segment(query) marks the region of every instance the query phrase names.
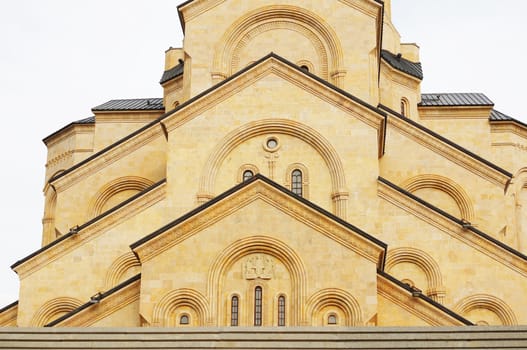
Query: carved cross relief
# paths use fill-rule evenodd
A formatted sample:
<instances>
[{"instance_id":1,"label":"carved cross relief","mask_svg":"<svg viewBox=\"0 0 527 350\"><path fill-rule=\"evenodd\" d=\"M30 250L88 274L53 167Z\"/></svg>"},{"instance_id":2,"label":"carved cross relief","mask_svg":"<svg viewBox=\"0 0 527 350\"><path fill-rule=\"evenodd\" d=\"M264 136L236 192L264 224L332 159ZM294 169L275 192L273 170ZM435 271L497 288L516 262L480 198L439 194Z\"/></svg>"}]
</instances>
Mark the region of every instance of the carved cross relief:
<instances>
[{"instance_id":1,"label":"carved cross relief","mask_svg":"<svg viewBox=\"0 0 527 350\"><path fill-rule=\"evenodd\" d=\"M259 279L269 280L269 279L273 278L274 272L274 264L273 260L270 256L262 254L258 254L250 257L243 263L243 270L244 278L248 280Z\"/></svg>"}]
</instances>

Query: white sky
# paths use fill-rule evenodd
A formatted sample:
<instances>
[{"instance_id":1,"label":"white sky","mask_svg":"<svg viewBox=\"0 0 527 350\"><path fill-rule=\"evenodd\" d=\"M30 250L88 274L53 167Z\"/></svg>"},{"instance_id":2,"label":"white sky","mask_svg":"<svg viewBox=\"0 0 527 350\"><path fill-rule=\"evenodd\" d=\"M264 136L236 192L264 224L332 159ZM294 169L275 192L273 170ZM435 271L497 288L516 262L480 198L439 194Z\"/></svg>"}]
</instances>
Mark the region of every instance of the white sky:
<instances>
[{"instance_id":1,"label":"white sky","mask_svg":"<svg viewBox=\"0 0 527 350\"><path fill-rule=\"evenodd\" d=\"M10 268L11 264L40 248L43 207L44 166L46 159L46 149L41 139L73 121L91 116L91 108L114 98L162 97L162 90L158 83L163 70L165 50L170 46L181 47L182 37L176 6L184 0L0 0L0 101L2 105L1 120L0 154L3 164L0 179L3 186L0 216L0 308L18 299L18 277ZM527 12L527 0L392 0L393 21L405 42L416 42L420 46L425 78L422 84L422 92L483 92L494 101L498 110L527 123L527 114L523 109L524 85L527 80L527 65L523 62L527 57L527 22L524 17Z\"/></svg>"}]
</instances>

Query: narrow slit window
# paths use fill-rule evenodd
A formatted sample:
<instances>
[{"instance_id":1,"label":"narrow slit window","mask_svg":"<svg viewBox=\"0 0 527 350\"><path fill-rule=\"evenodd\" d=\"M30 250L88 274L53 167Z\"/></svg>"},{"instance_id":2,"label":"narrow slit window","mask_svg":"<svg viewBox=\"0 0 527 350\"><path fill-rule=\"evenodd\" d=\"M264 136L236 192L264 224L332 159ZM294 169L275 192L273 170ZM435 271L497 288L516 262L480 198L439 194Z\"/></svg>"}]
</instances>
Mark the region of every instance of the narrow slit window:
<instances>
[{"instance_id":1,"label":"narrow slit window","mask_svg":"<svg viewBox=\"0 0 527 350\"><path fill-rule=\"evenodd\" d=\"M245 170L243 173L243 180L244 182L247 181L253 177L254 175L253 171L249 170Z\"/></svg>"},{"instance_id":2,"label":"narrow slit window","mask_svg":"<svg viewBox=\"0 0 527 350\"><path fill-rule=\"evenodd\" d=\"M239 299L237 296L233 296L231 300L231 326L238 326L239 312Z\"/></svg>"},{"instance_id":3,"label":"narrow slit window","mask_svg":"<svg viewBox=\"0 0 527 350\"><path fill-rule=\"evenodd\" d=\"M278 326L285 326L285 316L286 318L285 311L286 306L285 303L285 298L284 296L280 296L278 299Z\"/></svg>"},{"instance_id":4,"label":"narrow slit window","mask_svg":"<svg viewBox=\"0 0 527 350\"><path fill-rule=\"evenodd\" d=\"M303 196L303 175L301 170L297 169L296 169L292 171L291 176L291 188L292 192L299 196Z\"/></svg>"},{"instance_id":5,"label":"narrow slit window","mask_svg":"<svg viewBox=\"0 0 527 350\"><path fill-rule=\"evenodd\" d=\"M262 326L262 293L262 288L259 286L255 288L254 305L254 326Z\"/></svg>"}]
</instances>

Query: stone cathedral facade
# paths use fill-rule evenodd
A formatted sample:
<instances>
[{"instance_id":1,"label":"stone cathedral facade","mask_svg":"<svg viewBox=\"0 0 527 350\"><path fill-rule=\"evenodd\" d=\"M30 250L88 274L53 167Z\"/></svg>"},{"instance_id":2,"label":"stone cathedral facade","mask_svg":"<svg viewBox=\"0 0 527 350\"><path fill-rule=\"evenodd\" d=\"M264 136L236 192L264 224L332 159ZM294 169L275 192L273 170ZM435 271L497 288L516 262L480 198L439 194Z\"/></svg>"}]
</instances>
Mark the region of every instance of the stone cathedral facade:
<instances>
[{"instance_id":1,"label":"stone cathedral facade","mask_svg":"<svg viewBox=\"0 0 527 350\"><path fill-rule=\"evenodd\" d=\"M163 97L110 101L93 108L94 117L74 122L43 139L47 149L42 248L12 264L20 279L19 300L0 311L0 325L22 327L285 327L527 325L527 169L527 126L495 109L492 100L480 93L422 93L420 87L423 76L417 44L404 44L391 21L390 1L370 0L305 1L301 0L192 0L177 7L185 37L183 48L168 48L161 81Z\"/></svg>"}]
</instances>

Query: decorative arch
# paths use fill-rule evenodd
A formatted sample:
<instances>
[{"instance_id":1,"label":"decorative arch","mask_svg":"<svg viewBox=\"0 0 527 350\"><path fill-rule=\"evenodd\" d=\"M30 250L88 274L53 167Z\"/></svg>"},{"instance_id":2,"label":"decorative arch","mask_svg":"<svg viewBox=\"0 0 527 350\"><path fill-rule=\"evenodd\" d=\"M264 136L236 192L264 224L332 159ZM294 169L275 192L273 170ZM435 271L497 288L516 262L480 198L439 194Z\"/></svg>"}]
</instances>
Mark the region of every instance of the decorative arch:
<instances>
[{"instance_id":1,"label":"decorative arch","mask_svg":"<svg viewBox=\"0 0 527 350\"><path fill-rule=\"evenodd\" d=\"M437 302L441 303L444 301L445 293L445 287L443 286L442 277L439 266L433 258L425 252L415 248L409 247L403 247L397 248L388 251L385 267L386 271L389 272L398 264L403 263L409 263L414 264L423 270L426 276L427 282L427 288L426 295L430 297Z\"/></svg>"},{"instance_id":2,"label":"decorative arch","mask_svg":"<svg viewBox=\"0 0 527 350\"><path fill-rule=\"evenodd\" d=\"M108 183L101 188L97 192L93 197L89 206L88 213L90 218L96 217L102 213L104 206L110 198L121 192L131 190L139 192L144 190L154 184L152 181L142 177L132 176L124 176L116 179Z\"/></svg>"},{"instance_id":3,"label":"decorative arch","mask_svg":"<svg viewBox=\"0 0 527 350\"><path fill-rule=\"evenodd\" d=\"M140 267L141 265L135 254L132 252L127 252L119 257L112 263L107 272L105 278L104 285L106 290L110 289L114 287L120 283L124 281L123 275L124 277L128 271L133 270L135 273L136 268Z\"/></svg>"},{"instance_id":4,"label":"decorative arch","mask_svg":"<svg viewBox=\"0 0 527 350\"><path fill-rule=\"evenodd\" d=\"M225 79L237 71L239 67L239 54L242 48L246 46L253 37L265 31L281 28L285 28L299 32L309 39L312 43L322 64L320 75L327 80L332 77L334 85L339 86L341 77L345 75L343 68L343 50L337 35L324 19L314 13L299 7L287 5L275 5L260 8L249 13L233 23L220 40L214 56L213 67L213 79Z\"/></svg>"},{"instance_id":5,"label":"decorative arch","mask_svg":"<svg viewBox=\"0 0 527 350\"><path fill-rule=\"evenodd\" d=\"M203 169L200 179L200 187L197 197L200 204L214 197L214 190L217 173L222 163L231 151L240 144L254 137L264 134L270 133L291 135L300 139L308 144L316 150L323 158L329 170L331 180L332 196L336 215L342 218L346 218L347 199L348 195L346 181L342 163L336 151L329 142L319 133L313 129L305 125L295 121L284 119L264 119L246 124L233 131L217 144L215 148L211 153Z\"/></svg>"},{"instance_id":6,"label":"decorative arch","mask_svg":"<svg viewBox=\"0 0 527 350\"><path fill-rule=\"evenodd\" d=\"M466 314L475 309L485 309L490 311L497 315L503 325L508 326L517 325L518 322L514 313L510 306L500 299L494 296L486 294L477 294L467 297L462 300L455 306L454 310L461 315Z\"/></svg>"},{"instance_id":7,"label":"decorative arch","mask_svg":"<svg viewBox=\"0 0 527 350\"><path fill-rule=\"evenodd\" d=\"M153 313L154 326L159 326L164 327L173 326L177 320L172 320L174 314L179 307L187 307L196 313L197 321L192 321L192 323L198 326L204 326L208 324L209 309L207 298L197 291L192 289L183 288L171 291L164 295L159 301L154 308Z\"/></svg>"},{"instance_id":8,"label":"decorative arch","mask_svg":"<svg viewBox=\"0 0 527 350\"><path fill-rule=\"evenodd\" d=\"M306 306L306 316L311 318L311 324L316 324L316 318L321 316L321 311L327 307L335 307L344 313L344 322L340 325L347 326L356 326L363 325L362 314L359 303L357 301L351 294L344 290L335 288L327 288L314 293L307 301Z\"/></svg>"},{"instance_id":9,"label":"decorative arch","mask_svg":"<svg viewBox=\"0 0 527 350\"><path fill-rule=\"evenodd\" d=\"M44 216L42 220L43 228L42 243L42 247L52 242L57 238L58 238L57 233L55 226L56 208L57 198L57 194L55 190L52 186L46 186L45 204L44 211Z\"/></svg>"},{"instance_id":10,"label":"decorative arch","mask_svg":"<svg viewBox=\"0 0 527 350\"><path fill-rule=\"evenodd\" d=\"M212 264L208 274L207 285L209 300L211 300L211 308L218 317L221 313L221 292L224 288L223 280L222 276L234 263L245 256L255 253L264 253L274 257L284 264L291 277L292 293L289 300L294 300L299 305L303 305L306 288L306 284L307 276L303 262L296 252L284 243L274 238L267 236L253 236L236 241L220 253ZM303 318L299 307L292 311L289 321L291 325L298 325L302 324Z\"/></svg>"},{"instance_id":11,"label":"decorative arch","mask_svg":"<svg viewBox=\"0 0 527 350\"><path fill-rule=\"evenodd\" d=\"M461 219L464 219L470 222L475 218L473 206L469 196L461 186L449 178L433 174L422 174L407 180L400 186L412 193L418 190L423 189L430 188L439 190L449 195L454 200L458 207L462 216Z\"/></svg>"},{"instance_id":12,"label":"decorative arch","mask_svg":"<svg viewBox=\"0 0 527 350\"><path fill-rule=\"evenodd\" d=\"M58 318L63 315L76 309L83 304L80 300L74 298L66 297L60 297L48 301L41 306L37 311L33 317L31 321L31 327L42 327Z\"/></svg>"}]
</instances>

